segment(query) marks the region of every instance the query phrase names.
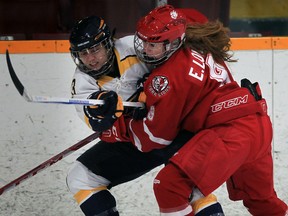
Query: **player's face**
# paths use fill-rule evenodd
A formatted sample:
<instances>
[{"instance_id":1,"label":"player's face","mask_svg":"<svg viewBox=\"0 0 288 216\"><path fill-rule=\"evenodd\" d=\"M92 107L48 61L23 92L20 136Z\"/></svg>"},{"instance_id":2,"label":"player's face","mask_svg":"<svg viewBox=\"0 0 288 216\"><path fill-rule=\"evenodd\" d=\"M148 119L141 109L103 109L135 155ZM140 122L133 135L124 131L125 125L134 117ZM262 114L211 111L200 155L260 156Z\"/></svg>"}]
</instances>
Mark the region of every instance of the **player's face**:
<instances>
[{"instance_id":1,"label":"player's face","mask_svg":"<svg viewBox=\"0 0 288 216\"><path fill-rule=\"evenodd\" d=\"M107 62L108 58L107 50L106 49L102 44L98 44L88 49L83 50L79 52L79 57L81 60L85 65L87 67L92 70L98 70Z\"/></svg>"},{"instance_id":2,"label":"player's face","mask_svg":"<svg viewBox=\"0 0 288 216\"><path fill-rule=\"evenodd\" d=\"M157 43L143 42L144 51L148 57L154 58L155 59L159 59L164 56L165 52L165 48L163 43Z\"/></svg>"}]
</instances>

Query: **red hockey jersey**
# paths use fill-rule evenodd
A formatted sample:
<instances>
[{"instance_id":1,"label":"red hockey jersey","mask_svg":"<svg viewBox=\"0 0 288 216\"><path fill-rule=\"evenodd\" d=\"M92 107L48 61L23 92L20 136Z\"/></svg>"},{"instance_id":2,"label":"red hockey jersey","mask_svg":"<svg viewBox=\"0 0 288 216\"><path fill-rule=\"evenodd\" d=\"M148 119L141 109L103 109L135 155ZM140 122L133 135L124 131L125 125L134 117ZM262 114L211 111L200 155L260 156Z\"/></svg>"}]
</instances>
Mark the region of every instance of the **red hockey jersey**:
<instances>
[{"instance_id":1,"label":"red hockey jersey","mask_svg":"<svg viewBox=\"0 0 288 216\"><path fill-rule=\"evenodd\" d=\"M209 54L205 56L187 48L179 50L171 56L169 60L152 71L144 85L144 91L147 97L146 104L148 111L147 116L142 120L126 119L127 131L123 130L124 119L120 118L113 127L114 134L114 139L111 139L111 133L109 136L110 141L132 141L137 148L141 151L147 152L153 149L163 148L171 143L181 129L185 129L194 132L220 124L262 110L261 105L255 101L254 97L249 92L247 88L242 88L234 81L228 68L224 62L220 64L214 61L213 57Z\"/></svg>"}]
</instances>

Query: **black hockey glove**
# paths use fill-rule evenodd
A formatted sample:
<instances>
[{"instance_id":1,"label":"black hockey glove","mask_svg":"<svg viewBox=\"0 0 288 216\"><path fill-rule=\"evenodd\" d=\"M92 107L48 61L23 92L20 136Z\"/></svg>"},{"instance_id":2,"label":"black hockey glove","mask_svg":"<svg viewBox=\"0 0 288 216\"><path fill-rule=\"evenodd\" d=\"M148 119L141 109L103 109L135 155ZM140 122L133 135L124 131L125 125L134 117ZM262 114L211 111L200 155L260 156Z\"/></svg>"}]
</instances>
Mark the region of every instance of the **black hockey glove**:
<instances>
[{"instance_id":1,"label":"black hockey glove","mask_svg":"<svg viewBox=\"0 0 288 216\"><path fill-rule=\"evenodd\" d=\"M147 79L149 75L150 74L145 74L142 78L137 81L137 85L138 101L144 103L145 105L146 101L146 96L143 90L144 90L144 83ZM132 118L136 120L142 120L143 118L147 116L148 111L146 107L147 106L139 108L134 108L132 111Z\"/></svg>"},{"instance_id":2,"label":"black hockey glove","mask_svg":"<svg viewBox=\"0 0 288 216\"><path fill-rule=\"evenodd\" d=\"M258 82L253 83L253 84L246 78L245 78L241 80L241 87L247 88L248 89L255 99L257 101L262 99L262 95L261 90L259 86Z\"/></svg>"},{"instance_id":3,"label":"black hockey glove","mask_svg":"<svg viewBox=\"0 0 288 216\"><path fill-rule=\"evenodd\" d=\"M145 104L146 100L146 96L143 90L144 90L144 84L147 79L149 75L149 73L145 73L144 76L137 81L137 86L136 84L137 89L135 93L127 100L131 100L130 99L133 101L141 102ZM146 116L148 112L146 106L142 108L142 107L133 108L125 107L125 115L129 116L136 120L141 120Z\"/></svg>"},{"instance_id":4,"label":"black hockey glove","mask_svg":"<svg viewBox=\"0 0 288 216\"><path fill-rule=\"evenodd\" d=\"M138 107L133 109L132 114L132 118L135 120L141 120L145 117L147 116L148 111L146 107L145 105L145 107L141 108L143 107Z\"/></svg>"},{"instance_id":5,"label":"black hockey glove","mask_svg":"<svg viewBox=\"0 0 288 216\"><path fill-rule=\"evenodd\" d=\"M117 118L121 116L123 111L123 105L121 97L118 96L116 92L112 91L98 91L93 93L87 98L90 99L97 99L104 100L104 104L102 105L90 106L84 106L84 112L87 117L92 128L95 131L101 132L106 130L112 127Z\"/></svg>"},{"instance_id":6,"label":"black hockey glove","mask_svg":"<svg viewBox=\"0 0 288 216\"><path fill-rule=\"evenodd\" d=\"M146 80L147 80L149 75L151 74L149 73L145 73L147 74L144 74L142 78L140 78L137 82L137 92L139 92L139 93L143 91L144 89L144 84Z\"/></svg>"}]
</instances>

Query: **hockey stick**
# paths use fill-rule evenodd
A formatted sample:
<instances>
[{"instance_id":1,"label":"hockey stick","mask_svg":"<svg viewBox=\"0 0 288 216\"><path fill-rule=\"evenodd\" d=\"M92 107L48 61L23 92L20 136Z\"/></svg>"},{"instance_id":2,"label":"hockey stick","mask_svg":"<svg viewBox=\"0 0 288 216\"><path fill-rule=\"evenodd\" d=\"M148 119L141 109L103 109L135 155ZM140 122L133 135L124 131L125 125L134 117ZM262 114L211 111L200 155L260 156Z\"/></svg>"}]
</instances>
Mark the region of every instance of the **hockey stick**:
<instances>
[{"instance_id":1,"label":"hockey stick","mask_svg":"<svg viewBox=\"0 0 288 216\"><path fill-rule=\"evenodd\" d=\"M39 165L33 169L29 171L12 181L1 188L0 189L0 195L12 189L17 186L21 183L29 178L34 176L43 170L57 162L67 156L94 140L98 138L100 133L96 132L80 141L67 149L56 155Z\"/></svg>"},{"instance_id":2,"label":"hockey stick","mask_svg":"<svg viewBox=\"0 0 288 216\"><path fill-rule=\"evenodd\" d=\"M64 98L60 98L44 96L33 96L29 95L27 90L26 90L21 82L17 76L11 62L8 50L6 50L6 59L9 72L12 80L15 86L20 94L26 101L30 102L43 103L64 104L72 104L76 105L76 104L88 106L89 105L100 105L105 104L103 100L88 99L84 99ZM129 102L123 101L123 106L130 107L144 107L144 104L140 102Z\"/></svg>"}]
</instances>

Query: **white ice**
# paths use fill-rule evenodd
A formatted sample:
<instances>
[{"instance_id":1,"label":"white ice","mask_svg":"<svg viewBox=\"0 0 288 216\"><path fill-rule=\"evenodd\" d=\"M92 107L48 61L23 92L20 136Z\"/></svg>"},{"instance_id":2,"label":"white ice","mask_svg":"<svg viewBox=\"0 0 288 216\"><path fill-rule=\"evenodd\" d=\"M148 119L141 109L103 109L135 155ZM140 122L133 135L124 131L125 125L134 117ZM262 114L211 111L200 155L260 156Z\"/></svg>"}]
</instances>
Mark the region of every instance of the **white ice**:
<instances>
[{"instance_id":1,"label":"white ice","mask_svg":"<svg viewBox=\"0 0 288 216\"><path fill-rule=\"evenodd\" d=\"M0 111L0 186L3 186L19 176L79 141L92 133L77 117L73 106L58 105L34 104L25 102L18 94L10 79L6 66L4 55L0 55L0 98L1 102ZM27 180L15 188L0 196L0 216L79 216L83 215L66 186L65 179L67 171L75 159L83 152L96 142L93 142ZM265 93L269 98L268 102L272 104L272 98L280 105L271 109L271 116L273 116L275 137L273 146L275 187L279 197L288 203L288 153L287 149L288 139L287 126L288 122L287 83L287 61L282 61L282 71L278 80L278 85L274 90L280 93L272 96L272 89L270 81L272 64L269 51L263 52L238 52L241 66L231 67L239 74L235 75L241 77L250 74L253 80L263 83ZM69 96L69 88L72 77L74 66L68 54L28 54L24 55L11 55L12 62L20 78L33 95L44 95L64 97ZM161 167L159 167L149 173L131 182L120 185L112 189L112 193L115 195L120 213L124 216L158 216L159 212L152 190L153 178ZM249 216L248 212L243 206L241 202L233 202L228 199L225 184L215 192L227 216ZM285 52L283 59L288 58Z\"/></svg>"}]
</instances>

